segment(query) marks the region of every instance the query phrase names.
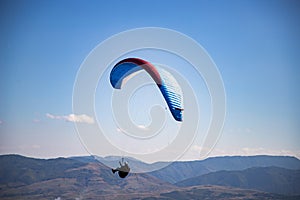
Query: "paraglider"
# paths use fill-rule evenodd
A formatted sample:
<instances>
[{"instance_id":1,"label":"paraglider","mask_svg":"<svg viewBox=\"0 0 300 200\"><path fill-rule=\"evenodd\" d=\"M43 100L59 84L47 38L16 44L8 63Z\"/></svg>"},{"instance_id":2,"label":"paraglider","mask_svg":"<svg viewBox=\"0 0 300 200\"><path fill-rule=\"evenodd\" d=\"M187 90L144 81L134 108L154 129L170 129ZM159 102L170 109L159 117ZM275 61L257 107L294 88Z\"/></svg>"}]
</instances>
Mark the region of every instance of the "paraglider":
<instances>
[{"instance_id":1,"label":"paraglider","mask_svg":"<svg viewBox=\"0 0 300 200\"><path fill-rule=\"evenodd\" d=\"M110 76L110 82L114 89L121 89L124 84L131 78L138 74L141 70L145 70L152 78L157 85L166 102L171 113L174 119L179 122L183 121L183 106L182 93L181 88L174 77L167 71L161 68L155 66L149 62L138 58L127 58L122 60L115 65L111 71Z\"/></svg>"},{"instance_id":2,"label":"paraglider","mask_svg":"<svg viewBox=\"0 0 300 200\"><path fill-rule=\"evenodd\" d=\"M127 81L135 76L143 70L147 72L152 78L156 84L165 100L170 111L174 119L179 122L183 122L183 97L181 88L176 80L171 73L161 68L155 66L149 62L142 59L136 58L127 58L122 60L115 64L110 73L110 83L114 89L121 89L125 85ZM127 162L123 162L123 158L121 163L119 161L120 167L111 170L114 174L118 171L119 177L124 178L129 174L130 170ZM167 106L165 109L167 110Z\"/></svg>"},{"instance_id":3,"label":"paraglider","mask_svg":"<svg viewBox=\"0 0 300 200\"><path fill-rule=\"evenodd\" d=\"M116 168L117 169L112 169L113 174L115 174L117 171L120 178L124 178L129 174L130 170L130 168L127 162L124 162L123 157L122 159L122 164L119 160L120 167Z\"/></svg>"}]
</instances>

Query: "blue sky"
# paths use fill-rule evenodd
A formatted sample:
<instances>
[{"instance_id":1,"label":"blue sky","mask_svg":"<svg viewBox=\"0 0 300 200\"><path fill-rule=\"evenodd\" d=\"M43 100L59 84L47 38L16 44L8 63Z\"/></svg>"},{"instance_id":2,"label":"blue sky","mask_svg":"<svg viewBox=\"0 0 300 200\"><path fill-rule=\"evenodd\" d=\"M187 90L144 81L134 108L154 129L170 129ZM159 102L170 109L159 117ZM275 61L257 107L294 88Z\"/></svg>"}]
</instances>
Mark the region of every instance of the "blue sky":
<instances>
[{"instance_id":1,"label":"blue sky","mask_svg":"<svg viewBox=\"0 0 300 200\"><path fill-rule=\"evenodd\" d=\"M0 89L1 93L0 104L0 154L17 153L37 157L51 157L87 154L78 139L74 125L68 117L72 112L72 95L75 78L81 64L90 51L101 42L111 36L125 30L144 27L160 27L172 29L183 33L194 39L206 49L218 67L225 85L227 100L227 114L223 134L211 156L220 155L281 154L300 156L299 135L299 126L300 112L299 108L300 96L298 87L299 83L300 22L299 21L300 5L298 1L285 1L280 1L111 1L1 1L0 12ZM190 157L196 159L196 154L191 153ZM52 120L47 113L53 115Z\"/></svg>"}]
</instances>

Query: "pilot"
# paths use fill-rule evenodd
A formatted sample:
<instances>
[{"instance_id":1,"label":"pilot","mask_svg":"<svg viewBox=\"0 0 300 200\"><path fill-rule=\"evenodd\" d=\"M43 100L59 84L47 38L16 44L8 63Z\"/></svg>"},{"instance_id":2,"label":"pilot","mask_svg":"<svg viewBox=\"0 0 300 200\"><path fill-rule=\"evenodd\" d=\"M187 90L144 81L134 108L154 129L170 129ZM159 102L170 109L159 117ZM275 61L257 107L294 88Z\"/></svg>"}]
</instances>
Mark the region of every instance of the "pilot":
<instances>
[{"instance_id":1,"label":"pilot","mask_svg":"<svg viewBox=\"0 0 300 200\"><path fill-rule=\"evenodd\" d=\"M130 170L129 166L127 162L123 162L125 163L123 165L119 160L120 167L116 168L117 169L112 169L112 171L113 173L118 172L120 178L125 178L128 174Z\"/></svg>"}]
</instances>

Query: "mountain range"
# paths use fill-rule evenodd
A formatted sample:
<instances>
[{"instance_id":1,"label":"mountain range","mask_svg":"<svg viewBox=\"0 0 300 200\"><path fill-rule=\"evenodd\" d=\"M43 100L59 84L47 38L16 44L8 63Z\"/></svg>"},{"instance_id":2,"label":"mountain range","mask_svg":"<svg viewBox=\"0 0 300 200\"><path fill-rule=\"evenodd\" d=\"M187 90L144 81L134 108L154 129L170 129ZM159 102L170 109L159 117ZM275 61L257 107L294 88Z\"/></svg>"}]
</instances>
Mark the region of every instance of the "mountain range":
<instances>
[{"instance_id":1,"label":"mountain range","mask_svg":"<svg viewBox=\"0 0 300 200\"><path fill-rule=\"evenodd\" d=\"M212 172L223 170L231 171L236 170L242 170L254 167L269 167L274 166L293 170L300 169L300 160L294 157L286 156L272 156L261 155L257 156L234 156L214 157L199 161L174 162L169 165L163 169L157 171L151 172L152 175L168 182L174 183L190 178L206 174Z\"/></svg>"},{"instance_id":2,"label":"mountain range","mask_svg":"<svg viewBox=\"0 0 300 200\"><path fill-rule=\"evenodd\" d=\"M257 156L243 157L239 156L229 157L219 157L211 158L201 161L197 161L175 162L162 169L148 173L129 174L125 179L120 179L117 174L112 174L111 169L97 160L90 156L84 157L59 158L53 159L38 159L30 158L18 155L1 155L0 160L0 200L25 199L55 199L59 200L66 199L114 199L118 198L127 199L300 199L300 193L297 188L300 188L300 160L294 157L274 156ZM156 164L150 164L144 163L135 159L130 159L129 164L136 162L140 165L146 165L149 167ZM100 158L104 160L118 161L119 157L111 157L107 158Z\"/></svg>"},{"instance_id":3,"label":"mountain range","mask_svg":"<svg viewBox=\"0 0 300 200\"><path fill-rule=\"evenodd\" d=\"M296 194L300 195L300 190L299 192L300 184L300 170L293 170L276 167L254 167L248 169L236 171L226 171L224 170L203 175L187 179L176 183L176 185L181 186L213 185L228 186L242 188L247 189L251 189L260 190L273 193L286 194Z\"/></svg>"}]
</instances>

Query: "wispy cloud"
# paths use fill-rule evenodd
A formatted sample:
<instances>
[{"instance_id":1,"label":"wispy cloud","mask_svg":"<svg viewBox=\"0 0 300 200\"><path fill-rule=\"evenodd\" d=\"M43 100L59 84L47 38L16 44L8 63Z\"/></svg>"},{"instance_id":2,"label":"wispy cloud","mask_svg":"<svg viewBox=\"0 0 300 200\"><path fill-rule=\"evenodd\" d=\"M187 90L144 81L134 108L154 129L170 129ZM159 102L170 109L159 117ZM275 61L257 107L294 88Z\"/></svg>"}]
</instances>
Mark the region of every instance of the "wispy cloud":
<instances>
[{"instance_id":1,"label":"wispy cloud","mask_svg":"<svg viewBox=\"0 0 300 200\"><path fill-rule=\"evenodd\" d=\"M115 129L118 130L116 131L122 133L131 132L129 131L128 131L119 127ZM140 129L147 130L149 130L148 127L147 127L143 125L138 125L136 126Z\"/></svg>"},{"instance_id":2,"label":"wispy cloud","mask_svg":"<svg viewBox=\"0 0 300 200\"><path fill-rule=\"evenodd\" d=\"M42 147L38 144L34 144L30 145L26 144L22 144L20 145L16 148L19 148L17 149L22 151L27 150L36 150L41 148Z\"/></svg>"},{"instance_id":3,"label":"wispy cloud","mask_svg":"<svg viewBox=\"0 0 300 200\"><path fill-rule=\"evenodd\" d=\"M116 130L121 133L122 132L123 132L121 128L117 128Z\"/></svg>"},{"instance_id":4,"label":"wispy cloud","mask_svg":"<svg viewBox=\"0 0 300 200\"><path fill-rule=\"evenodd\" d=\"M33 123L38 123L42 121L39 119L33 119L33 121L32 119Z\"/></svg>"},{"instance_id":5,"label":"wispy cloud","mask_svg":"<svg viewBox=\"0 0 300 200\"><path fill-rule=\"evenodd\" d=\"M137 127L141 129L145 129L145 130L149 128L144 125L137 125Z\"/></svg>"},{"instance_id":6,"label":"wispy cloud","mask_svg":"<svg viewBox=\"0 0 300 200\"><path fill-rule=\"evenodd\" d=\"M300 152L299 150L295 150L279 149L268 149L261 147L252 148L248 147L242 147L244 148L232 149L223 149L215 148L211 154L209 155L212 156L219 156L238 155L250 156L255 155L269 155L288 156L296 156L294 157L300 158Z\"/></svg>"},{"instance_id":7,"label":"wispy cloud","mask_svg":"<svg viewBox=\"0 0 300 200\"><path fill-rule=\"evenodd\" d=\"M78 115L73 114L65 115L54 115L47 113L46 112L46 117L51 118L49 119L64 120L69 122L73 122L84 123L92 124L94 123L94 119L93 118L89 116L84 114Z\"/></svg>"},{"instance_id":8,"label":"wispy cloud","mask_svg":"<svg viewBox=\"0 0 300 200\"><path fill-rule=\"evenodd\" d=\"M289 150L285 149L273 150L275 149L266 149L261 147L255 148L251 148L245 147L241 149L242 155L264 155L262 154L269 155L275 155L290 156L294 156L298 157L299 152Z\"/></svg>"}]
</instances>

